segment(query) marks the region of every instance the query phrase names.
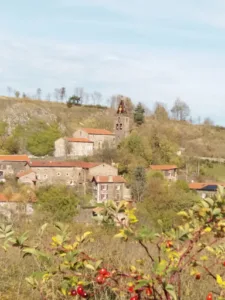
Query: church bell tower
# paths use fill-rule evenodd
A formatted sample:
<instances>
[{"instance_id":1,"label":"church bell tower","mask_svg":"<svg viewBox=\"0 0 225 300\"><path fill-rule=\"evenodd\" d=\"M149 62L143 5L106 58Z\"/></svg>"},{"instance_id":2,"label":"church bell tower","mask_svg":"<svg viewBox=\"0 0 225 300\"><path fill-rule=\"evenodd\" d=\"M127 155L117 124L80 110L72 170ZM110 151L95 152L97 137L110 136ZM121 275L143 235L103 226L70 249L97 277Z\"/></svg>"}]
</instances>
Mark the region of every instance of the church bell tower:
<instances>
[{"instance_id":1,"label":"church bell tower","mask_svg":"<svg viewBox=\"0 0 225 300\"><path fill-rule=\"evenodd\" d=\"M126 104L125 99L121 98L117 111L115 116L114 127L114 131L116 138L116 143L118 144L125 138L130 134L131 126L131 119L126 109Z\"/></svg>"}]
</instances>

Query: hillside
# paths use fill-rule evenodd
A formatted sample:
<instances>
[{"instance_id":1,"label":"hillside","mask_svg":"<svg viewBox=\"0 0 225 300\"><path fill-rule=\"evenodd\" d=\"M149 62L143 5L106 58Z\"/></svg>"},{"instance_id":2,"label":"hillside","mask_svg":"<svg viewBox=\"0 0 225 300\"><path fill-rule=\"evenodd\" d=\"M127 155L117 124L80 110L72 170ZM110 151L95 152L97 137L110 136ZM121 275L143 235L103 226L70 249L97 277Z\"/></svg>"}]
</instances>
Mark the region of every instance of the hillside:
<instances>
[{"instance_id":1,"label":"hillside","mask_svg":"<svg viewBox=\"0 0 225 300\"><path fill-rule=\"evenodd\" d=\"M25 128L28 123L35 130L35 126L38 128L40 120L48 125L54 123L58 125L60 130L60 135L71 135L73 131L80 127L98 127L113 130L114 110L87 106L80 106L69 108L63 103L35 100L4 97L0 97L0 113L1 121L7 122L7 133L11 134L18 124ZM225 128L208 125L195 125L185 121L163 120L157 120L154 115L146 117L145 125L140 126L137 132L140 137L148 137L148 142L145 141L145 147L152 147L152 143L156 138L161 142L166 142L167 146L172 147L173 151L177 151L180 147L185 148L185 155L190 156L218 157L225 158ZM23 133L25 137L29 130L25 129Z\"/></svg>"},{"instance_id":2,"label":"hillside","mask_svg":"<svg viewBox=\"0 0 225 300\"><path fill-rule=\"evenodd\" d=\"M93 107L76 107L68 108L65 103L50 102L46 101L25 99L20 99L5 97L0 97L0 116L2 121L6 121L9 126L10 131L16 127L16 125L23 125L27 124L31 120L36 121L41 120L47 123L56 122L59 124L62 129L62 131L66 131L66 133L70 134L76 129L81 126L92 127L103 127L108 129L112 129L112 122L113 114L108 109L107 111Z\"/></svg>"}]
</instances>

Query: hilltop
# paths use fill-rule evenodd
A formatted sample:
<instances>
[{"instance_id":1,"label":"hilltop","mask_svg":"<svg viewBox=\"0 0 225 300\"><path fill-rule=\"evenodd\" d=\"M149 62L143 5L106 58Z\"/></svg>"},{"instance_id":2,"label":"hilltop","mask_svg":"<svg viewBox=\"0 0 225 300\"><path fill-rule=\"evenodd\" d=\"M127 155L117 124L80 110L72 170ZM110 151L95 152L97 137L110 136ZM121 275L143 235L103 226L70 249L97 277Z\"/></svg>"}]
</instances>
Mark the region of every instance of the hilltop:
<instances>
[{"instance_id":1,"label":"hilltop","mask_svg":"<svg viewBox=\"0 0 225 300\"><path fill-rule=\"evenodd\" d=\"M104 128L109 130L113 130L113 123L115 110L110 108L102 108L94 106L75 106L69 109L65 103L17 98L3 97L0 97L0 116L2 121L7 123L7 133L12 135L15 128L19 126L26 128L22 133L24 137L29 134L30 127L34 131L40 127L39 121L47 125L55 124L59 127L60 135L71 135L78 127L87 127ZM192 124L187 121L178 121L170 119L163 120L159 119L153 114L145 117L145 123L138 128L137 135L145 140L143 147L150 148L154 153L154 141L158 140L160 145L164 147L163 151L167 152L173 151L177 152L181 148L185 149L184 154L191 157L193 156L206 157L225 158L225 128L208 124ZM161 163L169 162L170 158L166 157L160 157ZM135 133L137 128L133 128ZM29 130L27 128L29 123Z\"/></svg>"}]
</instances>

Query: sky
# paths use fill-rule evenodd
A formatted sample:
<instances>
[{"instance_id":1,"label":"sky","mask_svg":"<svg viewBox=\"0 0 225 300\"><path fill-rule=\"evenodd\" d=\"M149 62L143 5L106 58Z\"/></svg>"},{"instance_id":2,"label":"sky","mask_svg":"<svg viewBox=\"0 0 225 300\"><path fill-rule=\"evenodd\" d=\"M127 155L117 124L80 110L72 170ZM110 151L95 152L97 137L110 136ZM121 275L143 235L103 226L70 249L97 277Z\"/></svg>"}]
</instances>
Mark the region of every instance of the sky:
<instances>
[{"instance_id":1,"label":"sky","mask_svg":"<svg viewBox=\"0 0 225 300\"><path fill-rule=\"evenodd\" d=\"M225 107L225 0L169 0L39 0L10 0L6 1L0 0L0 95L6 95L8 86L32 96L40 86L43 98L49 93L53 94L55 88L66 87L67 95L73 94L75 87L83 87L88 94L97 91L101 92L105 102L111 95L120 94L130 97L136 103L141 102L152 109L155 102L164 102L170 110L177 97L186 102L190 107L194 119L201 115L202 120L207 117L213 120L216 124L225 125L224 111Z\"/></svg>"}]
</instances>

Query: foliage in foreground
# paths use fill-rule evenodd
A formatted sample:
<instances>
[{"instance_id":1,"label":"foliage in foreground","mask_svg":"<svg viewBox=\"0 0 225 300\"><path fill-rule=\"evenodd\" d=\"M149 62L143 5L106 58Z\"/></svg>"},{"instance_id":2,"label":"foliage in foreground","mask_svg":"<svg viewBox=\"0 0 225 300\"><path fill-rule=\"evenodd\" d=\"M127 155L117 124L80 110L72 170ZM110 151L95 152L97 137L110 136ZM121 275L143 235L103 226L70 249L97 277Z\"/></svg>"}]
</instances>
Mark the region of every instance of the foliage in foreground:
<instances>
[{"instance_id":1,"label":"foliage in foreground","mask_svg":"<svg viewBox=\"0 0 225 300\"><path fill-rule=\"evenodd\" d=\"M117 299L118 295L122 299L130 299L134 300L145 299L164 300L181 299L183 292L182 275L187 272L200 284L202 276L206 276L217 284L215 290L206 292L206 299L225 299L225 284L223 267L225 267L225 246L224 242L225 232L225 192L221 187L214 199L208 198L186 211L182 211L177 214L183 220L182 225L175 226L170 230L156 233L146 228L140 228L136 227L137 220L134 214L135 210L129 208L125 201L117 205L110 201L101 206L103 211L97 220L106 223L120 223L118 217L120 213L125 213L130 223L120 224L119 232L115 237L127 241L131 239L135 241L144 249L146 256L139 259L137 266L132 266L126 271L113 268L106 270L103 262L92 257L84 252L84 244L90 240L91 232L86 232L82 235L72 238L68 231L68 226L57 223L58 234L52 237L52 242L50 246L43 249L38 245L28 247L28 238L26 234L16 238L11 225L1 227L1 237L5 251L11 245L18 248L24 256L31 255L38 264L41 271L31 275L27 280L31 287L39 291L41 299L67 299L73 296L77 299L85 298L94 299L100 299L103 293L109 295L103 299ZM45 230L47 223L40 230L39 234Z\"/></svg>"}]
</instances>

